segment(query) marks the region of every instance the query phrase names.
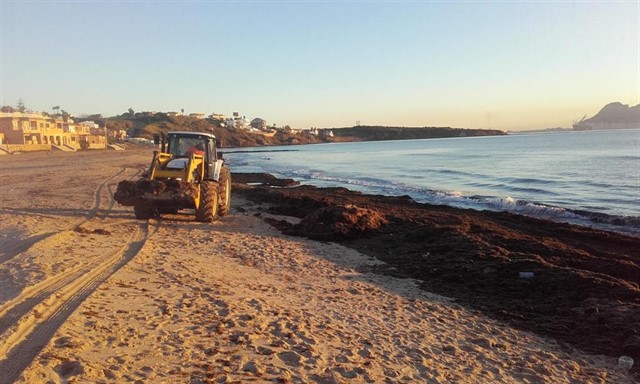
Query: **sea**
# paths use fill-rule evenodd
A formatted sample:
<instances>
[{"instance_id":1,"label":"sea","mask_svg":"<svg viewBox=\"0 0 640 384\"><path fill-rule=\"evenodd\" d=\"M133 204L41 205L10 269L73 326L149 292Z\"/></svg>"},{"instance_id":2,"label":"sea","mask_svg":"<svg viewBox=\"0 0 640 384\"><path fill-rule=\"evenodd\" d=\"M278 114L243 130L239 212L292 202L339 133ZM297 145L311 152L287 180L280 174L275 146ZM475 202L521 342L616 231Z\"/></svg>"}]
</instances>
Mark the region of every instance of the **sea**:
<instances>
[{"instance_id":1,"label":"sea","mask_svg":"<svg viewBox=\"0 0 640 384\"><path fill-rule=\"evenodd\" d=\"M480 210L507 211L527 216L587 226L640 237L640 129L633 130L567 131L514 134L503 136L340 143L288 146L224 149L224 156L233 172L266 172L278 177L295 179L301 183L323 187L343 187L369 194L407 195L419 202Z\"/></svg>"}]
</instances>

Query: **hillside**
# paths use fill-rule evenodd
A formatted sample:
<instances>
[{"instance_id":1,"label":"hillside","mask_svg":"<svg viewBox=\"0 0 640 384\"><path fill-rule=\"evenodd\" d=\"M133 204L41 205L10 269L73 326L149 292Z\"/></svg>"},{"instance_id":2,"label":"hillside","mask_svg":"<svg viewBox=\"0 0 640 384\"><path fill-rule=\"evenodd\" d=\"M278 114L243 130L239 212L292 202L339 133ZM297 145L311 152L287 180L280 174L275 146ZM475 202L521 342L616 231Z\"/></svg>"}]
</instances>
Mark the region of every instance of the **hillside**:
<instances>
[{"instance_id":1,"label":"hillside","mask_svg":"<svg viewBox=\"0 0 640 384\"><path fill-rule=\"evenodd\" d=\"M312 136L293 135L285 132L278 132L271 137L266 134L254 133L245 130L223 127L209 120L183 116L170 116L160 113L152 116L118 117L104 119L108 129L112 130L125 129L130 137L138 137L152 139L155 134L166 133L170 131L182 131L211 132L217 137L222 147L240 147L320 143L324 141Z\"/></svg>"},{"instance_id":2,"label":"hillside","mask_svg":"<svg viewBox=\"0 0 640 384\"><path fill-rule=\"evenodd\" d=\"M505 132L498 130L476 129L468 129L444 127L422 127L416 128L400 127L378 126L356 126L356 127L333 129L335 136L342 138L352 138L364 141L399 140L436 138L457 137L486 136L490 136L505 135Z\"/></svg>"},{"instance_id":3,"label":"hillside","mask_svg":"<svg viewBox=\"0 0 640 384\"><path fill-rule=\"evenodd\" d=\"M606 105L594 116L590 118L586 118L586 116L581 120L573 124L574 130L611 129L640 128L640 104L633 107L618 102L614 102Z\"/></svg>"},{"instance_id":4,"label":"hillside","mask_svg":"<svg viewBox=\"0 0 640 384\"><path fill-rule=\"evenodd\" d=\"M334 136L313 135L306 131L299 133L293 133L278 131L274 133L258 132L220 126L217 122L185 116L173 116L160 113L154 115L134 116L121 116L103 119L108 130L125 130L130 137L138 137L150 139L156 134L175 130L187 131L212 132L219 140L222 147L241 147L307 144L337 142L392 140L455 137L476 136L505 135L504 131L439 127L426 127L416 128L373 126L363 126L340 128L331 128Z\"/></svg>"}]
</instances>

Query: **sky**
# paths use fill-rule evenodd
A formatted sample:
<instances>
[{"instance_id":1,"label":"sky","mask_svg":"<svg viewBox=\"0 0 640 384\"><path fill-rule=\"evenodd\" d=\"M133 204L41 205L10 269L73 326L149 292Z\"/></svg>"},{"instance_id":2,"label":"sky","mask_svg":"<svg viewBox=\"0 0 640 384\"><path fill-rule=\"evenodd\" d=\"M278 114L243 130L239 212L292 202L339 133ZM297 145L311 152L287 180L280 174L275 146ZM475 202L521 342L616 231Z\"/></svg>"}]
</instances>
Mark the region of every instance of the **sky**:
<instances>
[{"instance_id":1,"label":"sky","mask_svg":"<svg viewBox=\"0 0 640 384\"><path fill-rule=\"evenodd\" d=\"M20 98L28 108L52 113L54 105L76 116L99 113L109 117L128 111L184 111L188 113L240 113L249 119L260 117L279 126L289 125L295 128L351 126L355 125L442 126L512 130L568 127L584 115L592 116L611 101L632 105L640 104L640 1L317 1L58 1L0 0L0 103L15 106Z\"/></svg>"}]
</instances>

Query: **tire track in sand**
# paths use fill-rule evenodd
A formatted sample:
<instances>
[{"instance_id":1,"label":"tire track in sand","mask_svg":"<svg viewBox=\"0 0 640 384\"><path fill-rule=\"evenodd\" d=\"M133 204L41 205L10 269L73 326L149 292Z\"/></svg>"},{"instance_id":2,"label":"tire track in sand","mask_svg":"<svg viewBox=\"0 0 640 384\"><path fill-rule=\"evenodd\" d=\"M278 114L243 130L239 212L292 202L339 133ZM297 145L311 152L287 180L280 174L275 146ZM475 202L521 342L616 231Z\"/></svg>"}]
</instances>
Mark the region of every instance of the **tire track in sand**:
<instances>
[{"instance_id":1,"label":"tire track in sand","mask_svg":"<svg viewBox=\"0 0 640 384\"><path fill-rule=\"evenodd\" d=\"M30 249L35 244L50 237L65 231L71 230L86 223L94 218L100 210L100 206L102 201L102 192L107 186L108 199L107 206L105 210L105 216L111 211L115 202L112 191L108 186L109 182L118 176L127 171L128 168L124 167L117 172L102 181L96 189L94 193L94 201L85 218L73 224L56 231L43 233L31 236L21 241L17 244L9 247L5 247L0 254L0 263L3 263ZM140 173L140 170L136 170L136 173L130 177L134 177Z\"/></svg>"},{"instance_id":2,"label":"tire track in sand","mask_svg":"<svg viewBox=\"0 0 640 384\"><path fill-rule=\"evenodd\" d=\"M3 319L9 315L13 318L20 318L10 330L0 337L0 372L0 384L11 383L18 379L23 370L30 365L32 361L53 336L57 330L91 293L117 271L125 265L139 253L148 239L158 230L159 222L154 221L139 224L129 241L95 268L77 273L69 274L55 281L50 281L42 287L37 287L6 304L0 312ZM150 232L150 225L154 225Z\"/></svg>"},{"instance_id":3,"label":"tire track in sand","mask_svg":"<svg viewBox=\"0 0 640 384\"><path fill-rule=\"evenodd\" d=\"M0 336L32 309L52 294L77 279L81 276L91 271L91 268L84 267L78 270L70 270L51 277L45 280L24 289L25 290L16 297L0 305ZM109 214L115 202L109 181L128 169L123 167L121 171L104 180L96 190L93 209L100 206L99 197L102 190L106 184L109 198L104 216L100 218L104 220ZM70 230L66 228L59 231L32 236L30 241L23 242L19 246L14 248L15 256L26 251L40 242ZM76 227L84 224L97 217L97 214L89 218L81 221L80 224L71 226L68 228ZM106 260L122 250L117 250L104 256L100 259ZM141 171L138 171L130 177L136 177Z\"/></svg>"},{"instance_id":4,"label":"tire track in sand","mask_svg":"<svg viewBox=\"0 0 640 384\"><path fill-rule=\"evenodd\" d=\"M74 281L77 280L94 269L96 264L102 265L109 262L125 251L129 244L135 240L131 240L114 251L104 255L96 262L78 269L71 269L48 278L26 288L16 297L0 305L0 340L2 339L1 335L32 309L54 293ZM132 239L134 239L138 229L133 230ZM118 223L117 225L123 225Z\"/></svg>"}]
</instances>

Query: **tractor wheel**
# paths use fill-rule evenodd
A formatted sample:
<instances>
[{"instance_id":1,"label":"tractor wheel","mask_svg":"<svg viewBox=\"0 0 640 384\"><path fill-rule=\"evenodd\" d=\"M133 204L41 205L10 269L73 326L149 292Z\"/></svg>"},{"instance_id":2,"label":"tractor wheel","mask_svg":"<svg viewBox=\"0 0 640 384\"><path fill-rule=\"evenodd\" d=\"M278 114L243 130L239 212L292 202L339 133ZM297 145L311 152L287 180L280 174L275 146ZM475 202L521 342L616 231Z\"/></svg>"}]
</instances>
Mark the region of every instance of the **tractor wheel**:
<instances>
[{"instance_id":1,"label":"tractor wheel","mask_svg":"<svg viewBox=\"0 0 640 384\"><path fill-rule=\"evenodd\" d=\"M200 199L199 206L196 210L196 220L200 222L211 222L218 213L219 198L218 197L218 183L214 181L203 181L200 185Z\"/></svg>"},{"instance_id":2,"label":"tractor wheel","mask_svg":"<svg viewBox=\"0 0 640 384\"><path fill-rule=\"evenodd\" d=\"M153 210L148 205L142 204L137 204L135 205L134 206L134 213L136 218L141 220L145 220L149 219L153 217Z\"/></svg>"},{"instance_id":3,"label":"tractor wheel","mask_svg":"<svg viewBox=\"0 0 640 384\"><path fill-rule=\"evenodd\" d=\"M221 170L219 180L219 188L220 202L218 214L221 216L225 216L229 213L231 204L231 176L228 168L224 167Z\"/></svg>"},{"instance_id":4,"label":"tractor wheel","mask_svg":"<svg viewBox=\"0 0 640 384\"><path fill-rule=\"evenodd\" d=\"M161 207L163 208L158 208L158 212L161 214L176 214L178 213L178 209L177 208L169 207Z\"/></svg>"}]
</instances>

